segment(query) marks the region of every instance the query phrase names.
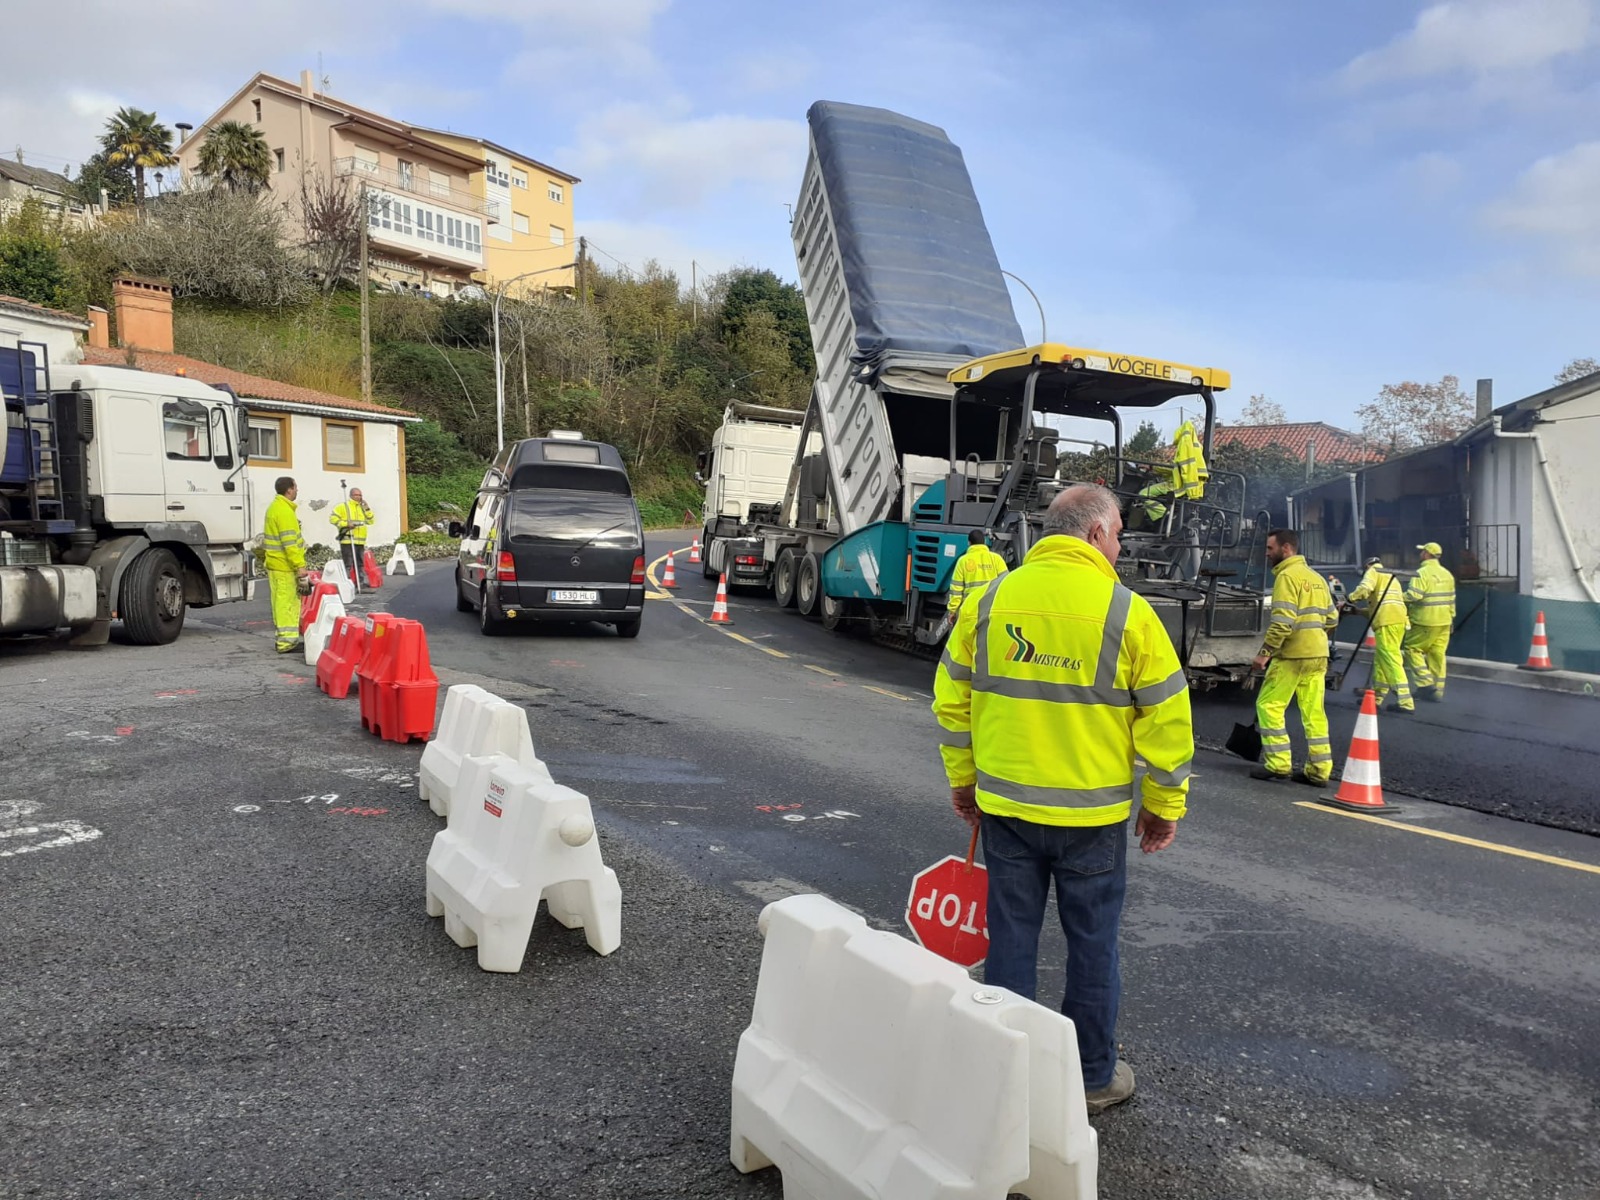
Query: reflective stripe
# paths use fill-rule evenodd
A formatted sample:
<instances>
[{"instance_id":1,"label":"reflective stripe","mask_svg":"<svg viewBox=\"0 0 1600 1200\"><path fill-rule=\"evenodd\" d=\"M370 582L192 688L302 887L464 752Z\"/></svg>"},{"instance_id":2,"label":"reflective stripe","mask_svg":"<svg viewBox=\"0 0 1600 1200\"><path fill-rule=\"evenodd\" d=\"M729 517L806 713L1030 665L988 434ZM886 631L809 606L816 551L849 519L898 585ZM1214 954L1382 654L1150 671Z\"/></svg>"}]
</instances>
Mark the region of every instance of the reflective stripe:
<instances>
[{"instance_id":1,"label":"reflective stripe","mask_svg":"<svg viewBox=\"0 0 1600 1200\"><path fill-rule=\"evenodd\" d=\"M1164 680L1156 684L1134 689L1131 694L1133 705L1140 708L1154 707L1187 689L1187 680L1181 668Z\"/></svg>"},{"instance_id":2,"label":"reflective stripe","mask_svg":"<svg viewBox=\"0 0 1600 1200\"><path fill-rule=\"evenodd\" d=\"M1092 684L1073 684L992 675L988 668L988 627L995 600L1004 582L988 588L979 602L973 682L974 690L1008 698L1056 703L1101 705L1122 708L1130 707L1133 702L1130 691L1116 688L1115 679L1133 596L1131 590L1119 583L1114 585L1104 624L1100 651Z\"/></svg>"},{"instance_id":3,"label":"reflective stripe","mask_svg":"<svg viewBox=\"0 0 1600 1200\"><path fill-rule=\"evenodd\" d=\"M970 748L972 744L972 735L970 731L960 732L954 732L942 729L939 741L940 745L960 749Z\"/></svg>"},{"instance_id":4,"label":"reflective stripe","mask_svg":"<svg viewBox=\"0 0 1600 1200\"><path fill-rule=\"evenodd\" d=\"M1082 789L1032 786L1001 779L978 771L977 788L1013 802L1041 807L1066 808L1092 808L1132 802L1133 797L1133 782L1106 787Z\"/></svg>"},{"instance_id":5,"label":"reflective stripe","mask_svg":"<svg viewBox=\"0 0 1600 1200\"><path fill-rule=\"evenodd\" d=\"M973 672L971 667L958 663L953 657L951 650L947 646L940 661L940 665L945 669L947 674L952 680L963 681L971 681Z\"/></svg>"},{"instance_id":6,"label":"reflective stripe","mask_svg":"<svg viewBox=\"0 0 1600 1200\"><path fill-rule=\"evenodd\" d=\"M1435 606L1449 606L1455 604L1455 598L1453 594L1446 596L1429 595L1428 597L1416 602L1416 605L1420 607Z\"/></svg>"},{"instance_id":7,"label":"reflective stripe","mask_svg":"<svg viewBox=\"0 0 1600 1200\"><path fill-rule=\"evenodd\" d=\"M1192 765L1190 762L1185 762L1173 771L1169 772L1152 766L1147 768L1146 775L1160 786L1176 787L1190 778Z\"/></svg>"},{"instance_id":8,"label":"reflective stripe","mask_svg":"<svg viewBox=\"0 0 1600 1200\"><path fill-rule=\"evenodd\" d=\"M1258 733L1264 738L1269 736L1288 737L1288 732L1286 728L1258 728Z\"/></svg>"}]
</instances>

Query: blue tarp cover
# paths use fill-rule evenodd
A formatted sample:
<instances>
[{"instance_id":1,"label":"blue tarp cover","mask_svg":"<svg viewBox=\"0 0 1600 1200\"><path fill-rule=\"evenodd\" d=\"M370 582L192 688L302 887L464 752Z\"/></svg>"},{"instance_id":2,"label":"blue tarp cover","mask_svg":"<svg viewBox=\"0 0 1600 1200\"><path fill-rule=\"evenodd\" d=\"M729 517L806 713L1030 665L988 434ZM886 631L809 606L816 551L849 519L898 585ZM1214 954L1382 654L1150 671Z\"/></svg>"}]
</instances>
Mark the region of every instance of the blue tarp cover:
<instances>
[{"instance_id":1,"label":"blue tarp cover","mask_svg":"<svg viewBox=\"0 0 1600 1200\"><path fill-rule=\"evenodd\" d=\"M939 128L881 109L820 100L807 112L815 150L831 211L857 333L856 362L876 365L891 351L949 354L973 358L1023 346L1023 336L961 152Z\"/></svg>"}]
</instances>

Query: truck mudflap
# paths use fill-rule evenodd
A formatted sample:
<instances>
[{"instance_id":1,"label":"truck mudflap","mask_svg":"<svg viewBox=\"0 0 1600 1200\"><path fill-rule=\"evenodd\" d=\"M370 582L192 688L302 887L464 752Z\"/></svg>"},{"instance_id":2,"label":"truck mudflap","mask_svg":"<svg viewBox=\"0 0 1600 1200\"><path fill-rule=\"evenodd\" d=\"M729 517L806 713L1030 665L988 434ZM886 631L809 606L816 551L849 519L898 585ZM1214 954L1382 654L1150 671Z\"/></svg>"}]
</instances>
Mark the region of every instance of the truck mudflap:
<instances>
[{"instance_id":1,"label":"truck mudflap","mask_svg":"<svg viewBox=\"0 0 1600 1200\"><path fill-rule=\"evenodd\" d=\"M98 602L95 571L87 566L28 565L0 567L0 634L49 634L65 628L80 630L94 624L98 610Z\"/></svg>"}]
</instances>

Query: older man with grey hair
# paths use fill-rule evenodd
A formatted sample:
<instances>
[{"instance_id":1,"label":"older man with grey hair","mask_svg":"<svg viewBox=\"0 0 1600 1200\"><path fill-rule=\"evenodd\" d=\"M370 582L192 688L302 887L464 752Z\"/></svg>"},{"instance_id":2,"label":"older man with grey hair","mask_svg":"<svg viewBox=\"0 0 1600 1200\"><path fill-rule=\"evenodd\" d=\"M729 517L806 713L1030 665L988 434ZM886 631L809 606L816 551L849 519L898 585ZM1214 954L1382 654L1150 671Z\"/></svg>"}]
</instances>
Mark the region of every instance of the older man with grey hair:
<instances>
[{"instance_id":1,"label":"older man with grey hair","mask_svg":"<svg viewBox=\"0 0 1600 1200\"><path fill-rule=\"evenodd\" d=\"M1042 537L1016 569L983 587L963 603L937 674L933 709L942 729L941 750L956 813L981 831L989 877L987 982L1035 998L1038 942L1051 880L1068 946L1067 983L1060 1010L1075 1022L1089 1110L1096 1113L1133 1095L1133 1070L1117 1057L1115 1028L1120 996L1118 936L1126 881L1127 824L1136 798L1135 758L1146 761L1135 831L1146 854L1169 847L1185 809L1194 739L1186 680L1170 638L1148 602L1121 583L1115 571L1122 521L1116 496L1101 486L1077 485L1062 491L1047 510Z\"/></svg>"}]
</instances>

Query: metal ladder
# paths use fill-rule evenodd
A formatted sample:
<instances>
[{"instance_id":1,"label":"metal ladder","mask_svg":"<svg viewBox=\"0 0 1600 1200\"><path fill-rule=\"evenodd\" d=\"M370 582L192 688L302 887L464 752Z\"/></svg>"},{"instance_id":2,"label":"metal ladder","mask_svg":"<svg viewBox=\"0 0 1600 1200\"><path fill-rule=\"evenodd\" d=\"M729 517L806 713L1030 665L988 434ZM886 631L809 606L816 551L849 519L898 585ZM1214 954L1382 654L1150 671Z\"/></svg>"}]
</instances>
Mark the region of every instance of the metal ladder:
<instances>
[{"instance_id":1,"label":"metal ladder","mask_svg":"<svg viewBox=\"0 0 1600 1200\"><path fill-rule=\"evenodd\" d=\"M60 476L59 442L55 403L49 372L48 346L41 342L18 341L19 373L29 456L28 518L45 532L57 532L60 524L66 523ZM31 369L28 361L29 352L35 352Z\"/></svg>"}]
</instances>

